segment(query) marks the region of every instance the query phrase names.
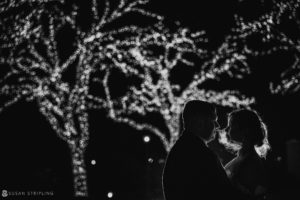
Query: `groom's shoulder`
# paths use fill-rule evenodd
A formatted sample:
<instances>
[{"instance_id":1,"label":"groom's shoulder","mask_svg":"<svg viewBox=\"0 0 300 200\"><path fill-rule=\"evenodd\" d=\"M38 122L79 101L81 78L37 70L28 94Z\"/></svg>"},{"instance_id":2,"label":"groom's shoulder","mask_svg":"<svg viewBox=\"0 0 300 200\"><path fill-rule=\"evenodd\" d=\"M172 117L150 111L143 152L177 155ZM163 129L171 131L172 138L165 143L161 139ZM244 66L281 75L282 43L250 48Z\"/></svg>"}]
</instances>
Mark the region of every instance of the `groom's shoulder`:
<instances>
[{"instance_id":1,"label":"groom's shoulder","mask_svg":"<svg viewBox=\"0 0 300 200\"><path fill-rule=\"evenodd\" d=\"M205 144L199 139L192 135L188 133L184 134L182 134L175 144L172 149L178 151L192 151L201 149L205 148Z\"/></svg>"},{"instance_id":2,"label":"groom's shoulder","mask_svg":"<svg viewBox=\"0 0 300 200\"><path fill-rule=\"evenodd\" d=\"M180 149L183 149L184 147L185 151L187 151L191 152L196 157L200 156L203 157L209 157L213 158L214 156L214 154L212 150L199 138L195 136L191 135L185 135L187 136L183 137L181 141L178 141L178 146L176 146Z\"/></svg>"}]
</instances>

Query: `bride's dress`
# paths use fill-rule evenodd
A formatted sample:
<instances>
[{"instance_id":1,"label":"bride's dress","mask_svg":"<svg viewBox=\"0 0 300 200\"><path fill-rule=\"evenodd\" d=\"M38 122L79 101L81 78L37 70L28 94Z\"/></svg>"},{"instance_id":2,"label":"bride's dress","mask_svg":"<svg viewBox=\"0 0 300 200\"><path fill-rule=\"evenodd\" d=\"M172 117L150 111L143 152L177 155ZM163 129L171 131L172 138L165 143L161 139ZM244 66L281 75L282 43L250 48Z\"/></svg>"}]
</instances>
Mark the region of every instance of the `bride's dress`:
<instances>
[{"instance_id":1,"label":"bride's dress","mask_svg":"<svg viewBox=\"0 0 300 200\"><path fill-rule=\"evenodd\" d=\"M248 195L255 198L263 197L266 193L267 184L266 171L264 165L264 160L257 155L255 151L245 154L240 153L238 156L228 163L225 167L226 172L228 176L232 182L243 194Z\"/></svg>"}]
</instances>

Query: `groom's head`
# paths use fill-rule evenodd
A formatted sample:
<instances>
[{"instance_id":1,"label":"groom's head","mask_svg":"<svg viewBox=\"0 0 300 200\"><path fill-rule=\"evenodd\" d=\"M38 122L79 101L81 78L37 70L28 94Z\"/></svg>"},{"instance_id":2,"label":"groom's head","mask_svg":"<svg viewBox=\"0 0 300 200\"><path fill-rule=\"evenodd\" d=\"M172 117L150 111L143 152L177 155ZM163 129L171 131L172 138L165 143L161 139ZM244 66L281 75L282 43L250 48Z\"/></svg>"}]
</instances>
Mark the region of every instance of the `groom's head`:
<instances>
[{"instance_id":1,"label":"groom's head","mask_svg":"<svg viewBox=\"0 0 300 200\"><path fill-rule=\"evenodd\" d=\"M193 100L187 102L184 107L183 113L182 113L184 129L189 132L199 137L205 141L208 142L213 139L214 139L214 130L218 127L216 111L215 107L211 104L210 103L198 100Z\"/></svg>"}]
</instances>

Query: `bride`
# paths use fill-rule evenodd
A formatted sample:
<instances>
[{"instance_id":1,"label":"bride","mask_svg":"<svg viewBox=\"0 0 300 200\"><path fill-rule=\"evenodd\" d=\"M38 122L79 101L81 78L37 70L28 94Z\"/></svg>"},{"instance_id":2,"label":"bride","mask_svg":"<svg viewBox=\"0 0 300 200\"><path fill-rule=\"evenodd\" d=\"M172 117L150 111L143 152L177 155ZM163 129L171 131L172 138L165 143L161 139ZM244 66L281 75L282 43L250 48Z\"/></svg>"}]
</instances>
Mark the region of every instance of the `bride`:
<instances>
[{"instance_id":1,"label":"bride","mask_svg":"<svg viewBox=\"0 0 300 200\"><path fill-rule=\"evenodd\" d=\"M267 131L266 127L258 113L252 110L242 109L231 112L228 117L228 125L224 130L220 132L220 143L224 145L228 149L236 153L237 156L225 166L225 170L228 176L237 189L250 198L248 199L258 199L262 198L266 195L268 183L267 182L266 172L264 158L265 158L270 147L267 136Z\"/></svg>"}]
</instances>

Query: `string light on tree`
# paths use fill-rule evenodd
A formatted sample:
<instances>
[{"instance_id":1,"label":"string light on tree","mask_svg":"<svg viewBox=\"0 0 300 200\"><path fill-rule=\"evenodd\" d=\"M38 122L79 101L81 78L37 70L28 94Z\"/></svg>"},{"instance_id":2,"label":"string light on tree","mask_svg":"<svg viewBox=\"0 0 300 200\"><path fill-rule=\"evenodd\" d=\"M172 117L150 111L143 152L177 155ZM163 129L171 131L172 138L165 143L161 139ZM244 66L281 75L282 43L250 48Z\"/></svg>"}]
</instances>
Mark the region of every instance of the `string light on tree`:
<instances>
[{"instance_id":1,"label":"string light on tree","mask_svg":"<svg viewBox=\"0 0 300 200\"><path fill-rule=\"evenodd\" d=\"M236 27L232 29L232 33L226 38L231 44L232 52L237 52L247 58L252 57L260 57L274 55L279 55L275 53L290 54L290 61L285 62L290 64L286 64L286 68L282 73L279 81L272 81L270 84L270 88L273 93L279 93L284 94L287 92L295 92L300 90L300 66L299 62L300 58L300 51L299 34L300 28L298 12L299 14L300 0L277 1L273 0L271 1L261 1L261 7L268 7L267 11L255 19L247 20L240 16L236 16ZM255 43L259 43L261 45L253 46L250 41L255 37Z\"/></svg>"},{"instance_id":2,"label":"string light on tree","mask_svg":"<svg viewBox=\"0 0 300 200\"><path fill-rule=\"evenodd\" d=\"M147 18L152 18L156 23L163 18L147 11L142 7L149 1L141 0L120 0L116 7L111 6L109 0L105 1L104 12L98 10L98 4L103 1L91 0L91 11L93 19L88 30L84 29L82 23L78 20L80 17L79 6L76 1L67 3L63 0L46 0L42 1L30 0L0 2L1 21L0 42L0 63L2 69L0 76L0 93L1 97L0 112L21 100L33 101L37 103L39 110L59 137L67 143L71 151L74 180L74 188L75 196L88 196L87 181L84 153L89 139L88 109L101 109L107 107L108 100L92 94L90 88L93 83L98 82L96 75L99 71L109 69L108 65L104 64L98 69L98 63L112 63L117 62L113 54L114 47L132 40L132 35L136 32L141 34L145 28L130 24L120 27L114 22L131 13L136 13ZM70 80L65 77L74 77L75 81ZM110 24L114 24L112 29L107 28ZM68 45L66 38L73 41ZM131 72L129 66L123 69ZM76 74L69 74L74 70ZM123 56L120 52L117 57ZM151 29L151 23L147 29ZM65 36L61 39L61 35Z\"/></svg>"},{"instance_id":3,"label":"string light on tree","mask_svg":"<svg viewBox=\"0 0 300 200\"><path fill-rule=\"evenodd\" d=\"M237 78L242 78L244 74L249 73L246 63L246 57L232 48L232 43L227 40L215 51L209 51L203 48L202 44L207 42L204 31L192 32L176 23L176 28L169 29L165 26L163 17L144 9L147 0L120 0L118 4L111 5L109 0L105 1L104 9L98 10L99 4L104 1L91 0L91 10L92 18L89 28L83 28L86 24L80 23L80 10L77 1L51 0L38 1L34 0L21 0L0 2L1 19L0 36L0 64L4 69L0 75L0 92L1 98L0 113L10 106L21 100L36 102L40 112L49 123L57 135L68 144L71 154L74 179L74 188L75 196L88 196L87 177L84 154L89 140L89 110L96 109L105 109L112 120L126 124L138 130L145 130L154 134L160 139L167 152L178 138L180 129L179 125L181 109L186 101L193 99L205 100L219 105L235 107L246 106L254 102L253 98L248 98L235 91L228 90L220 91L205 89L201 86L205 83L212 80L219 81L221 76L225 74ZM137 81L132 85L128 85L126 92L120 96L113 95L112 90L114 71L117 71L126 77ZM119 27L117 21L131 13L138 14L142 17L151 18L151 23L141 27L130 23ZM172 73L178 68L193 68L195 73L190 79L189 85L182 85L173 80ZM167 130L139 118L153 113L159 114ZM65 38L72 41L68 46ZM73 81L65 77L74 77ZM21 9L24 5L26 10Z\"/></svg>"},{"instance_id":4,"label":"string light on tree","mask_svg":"<svg viewBox=\"0 0 300 200\"><path fill-rule=\"evenodd\" d=\"M113 65L109 65L102 80L107 101L106 103L109 117L115 121L127 124L132 127L138 130L142 130L151 132L159 138L167 152L179 137L180 127L180 116L181 110L185 102L194 99L202 100L224 106L237 107L247 106L255 101L253 98L248 98L236 91L229 90L217 91L203 88L202 86L209 81L220 81L220 77L225 74L229 75L233 78L241 78L250 72L246 64L245 57L237 52L233 53L230 44L227 40L217 49L212 52L202 48L203 44L207 42L203 31L193 32L186 28L179 27L175 30L170 30L163 25L163 23L159 23L154 27L139 32L135 32L135 36L124 42L116 43L110 47L111 57L114 61ZM132 80L136 80L137 84L129 85L123 95L117 97L113 97L114 90L110 87L114 71L122 73L124 77ZM188 85L182 85L173 80L173 75L178 68L194 69L196 74L186 79L190 81ZM145 119L152 114L157 114L161 116L161 120L167 130L151 122L139 119ZM181 77L186 75L181 73ZM113 55L119 55L115 58ZM195 63L203 63L200 65Z\"/></svg>"}]
</instances>

